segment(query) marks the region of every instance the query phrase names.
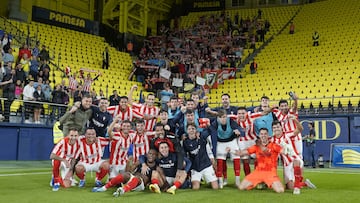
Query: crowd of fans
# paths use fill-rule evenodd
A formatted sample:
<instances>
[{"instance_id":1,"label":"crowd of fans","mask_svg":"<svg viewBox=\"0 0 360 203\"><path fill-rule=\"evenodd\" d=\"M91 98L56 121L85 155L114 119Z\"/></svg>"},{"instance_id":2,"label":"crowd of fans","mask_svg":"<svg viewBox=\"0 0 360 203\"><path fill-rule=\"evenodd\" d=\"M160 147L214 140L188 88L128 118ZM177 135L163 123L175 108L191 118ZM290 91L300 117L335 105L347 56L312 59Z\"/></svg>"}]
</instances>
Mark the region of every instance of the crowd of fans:
<instances>
[{"instance_id":1,"label":"crowd of fans","mask_svg":"<svg viewBox=\"0 0 360 203\"><path fill-rule=\"evenodd\" d=\"M196 76L201 76L203 72L211 70L218 70L229 67L237 67L245 54L244 49L256 49L256 42L263 42L266 34L270 30L270 25L269 21L261 19L260 13L252 18L248 17L246 19L240 18L237 13L233 20L228 13L224 12L218 15L213 15L203 16L199 18L198 22L189 28L179 28L179 20L175 19L174 25L174 29L170 29L163 25L160 30L160 36L150 36L144 41L144 45L141 49L138 59L134 64L134 69L130 77L136 75L136 80L143 83L146 90L155 92L159 90L163 89L163 83L171 84L171 88L177 91L184 91L184 88L176 88L172 83L172 78L178 78L183 79L183 84L193 84L196 88ZM160 77L160 69L165 69L171 72L171 76L168 78Z\"/></svg>"}]
</instances>

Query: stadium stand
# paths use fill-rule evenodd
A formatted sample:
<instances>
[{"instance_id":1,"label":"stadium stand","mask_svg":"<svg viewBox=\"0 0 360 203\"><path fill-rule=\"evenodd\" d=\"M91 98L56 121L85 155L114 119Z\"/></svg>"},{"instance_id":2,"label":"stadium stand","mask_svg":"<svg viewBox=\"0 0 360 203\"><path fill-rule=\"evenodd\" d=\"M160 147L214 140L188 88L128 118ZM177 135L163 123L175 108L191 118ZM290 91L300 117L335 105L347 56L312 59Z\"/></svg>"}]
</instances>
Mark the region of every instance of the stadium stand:
<instances>
[{"instance_id":1,"label":"stadium stand","mask_svg":"<svg viewBox=\"0 0 360 203\"><path fill-rule=\"evenodd\" d=\"M358 87L360 74L359 65L360 61L359 44L359 28L358 19L353 17L359 15L358 9L360 2L356 1L325 1L320 3L304 5L293 20L294 24L296 25L295 34L290 35L287 28L274 38L256 57L256 61L260 64L257 73L250 75L248 67L240 73L245 78L240 78L233 81L226 81L222 88L212 92L210 95L212 102L219 101L215 96L222 92L230 92L229 89L236 88L236 93L233 92L234 101L248 106L254 103L248 101L258 101L262 95L267 95L274 100L284 99L288 98L287 94L291 91L295 92L302 98L307 100L300 101L305 108L310 108L310 103L315 107L319 107L320 102L323 106L328 106L329 102L337 106L339 102L344 106L347 106L349 102L354 106L358 106L359 100L360 92ZM311 38L312 34L316 29L320 34L320 46L313 47ZM290 20L289 15L279 15L280 22L286 22ZM269 8L263 12L265 16L268 13L276 13L277 8ZM292 7L284 7L284 10L289 9L286 13L291 13Z\"/></svg>"}]
</instances>

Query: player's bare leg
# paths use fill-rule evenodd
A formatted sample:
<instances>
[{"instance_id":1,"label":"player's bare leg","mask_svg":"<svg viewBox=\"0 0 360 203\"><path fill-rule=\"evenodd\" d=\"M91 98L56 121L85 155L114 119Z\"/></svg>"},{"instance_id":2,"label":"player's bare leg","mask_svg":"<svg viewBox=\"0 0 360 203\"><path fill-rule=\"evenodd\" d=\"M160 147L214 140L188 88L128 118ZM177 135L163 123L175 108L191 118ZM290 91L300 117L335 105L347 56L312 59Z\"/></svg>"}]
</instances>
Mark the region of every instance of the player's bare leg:
<instances>
[{"instance_id":1,"label":"player's bare leg","mask_svg":"<svg viewBox=\"0 0 360 203\"><path fill-rule=\"evenodd\" d=\"M245 179L239 184L241 185L238 185L238 189L241 190L247 190L247 189L252 187L253 185L253 183Z\"/></svg>"},{"instance_id":2,"label":"player's bare leg","mask_svg":"<svg viewBox=\"0 0 360 203\"><path fill-rule=\"evenodd\" d=\"M96 173L95 186L99 187L103 185L101 181L105 176L109 173L110 165L108 161L104 161L103 164L102 162L99 168L99 171Z\"/></svg>"},{"instance_id":3,"label":"player's bare leg","mask_svg":"<svg viewBox=\"0 0 360 203\"><path fill-rule=\"evenodd\" d=\"M280 181L275 181L272 185L273 190L278 193L283 193L284 191L284 187Z\"/></svg>"},{"instance_id":4,"label":"player's bare leg","mask_svg":"<svg viewBox=\"0 0 360 203\"><path fill-rule=\"evenodd\" d=\"M175 194L176 189L180 188L181 186L184 182L187 176L186 172L184 171L186 170L178 170L176 174L175 180L174 181L174 185L170 187L170 188L166 190L166 192L171 194Z\"/></svg>"}]
</instances>

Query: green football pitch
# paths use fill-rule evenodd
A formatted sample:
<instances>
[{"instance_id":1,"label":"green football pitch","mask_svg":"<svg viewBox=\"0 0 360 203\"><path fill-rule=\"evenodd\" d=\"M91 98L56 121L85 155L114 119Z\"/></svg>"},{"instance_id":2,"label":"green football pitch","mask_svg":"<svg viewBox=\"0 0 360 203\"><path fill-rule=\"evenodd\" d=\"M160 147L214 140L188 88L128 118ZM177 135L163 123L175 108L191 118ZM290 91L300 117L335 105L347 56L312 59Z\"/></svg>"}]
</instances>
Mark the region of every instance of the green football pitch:
<instances>
[{"instance_id":1,"label":"green football pitch","mask_svg":"<svg viewBox=\"0 0 360 203\"><path fill-rule=\"evenodd\" d=\"M317 189L302 189L300 195L293 195L291 191L287 190L284 194L277 194L271 190L267 189L263 190L241 191L237 190L234 186L233 172L231 166L228 168L229 180L229 184L220 190L214 191L204 184L199 191L193 191L189 189L183 190L177 190L175 195L165 193L159 194L152 193L147 190L142 192L131 192L117 198L112 197L112 194L115 189L111 189L103 193L91 193L94 181L94 174L88 173L86 177L87 181L85 188L80 188L74 187L66 189L61 188L58 192L52 192L51 188L49 185L51 174L50 161L38 162L16 162L0 161L0 202L29 202L33 203L42 202L60 203L81 202L126 202L149 203L153 202L160 203L164 202L168 203L177 202L181 203L186 202L247 202L253 203L260 202L284 202L288 203L299 202L303 203L310 202L320 202L353 203L360 201L360 169L331 169L327 168L319 169L305 169L304 177L310 179L317 187ZM282 174L281 169L278 174Z\"/></svg>"}]
</instances>

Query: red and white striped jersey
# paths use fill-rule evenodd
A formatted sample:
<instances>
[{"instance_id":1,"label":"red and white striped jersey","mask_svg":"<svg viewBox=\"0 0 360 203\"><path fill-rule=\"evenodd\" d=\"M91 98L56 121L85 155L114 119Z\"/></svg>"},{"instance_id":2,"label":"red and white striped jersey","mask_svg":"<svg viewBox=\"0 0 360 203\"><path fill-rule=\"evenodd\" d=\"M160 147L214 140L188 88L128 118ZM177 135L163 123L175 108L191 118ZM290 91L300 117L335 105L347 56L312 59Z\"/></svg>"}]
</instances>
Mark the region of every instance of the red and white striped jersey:
<instances>
[{"instance_id":1,"label":"red and white striped jersey","mask_svg":"<svg viewBox=\"0 0 360 203\"><path fill-rule=\"evenodd\" d=\"M298 112L294 112L291 110L289 110L288 114L282 114L281 110L275 109L273 111L277 118L281 123L283 128L283 131L288 133L292 132L296 129L296 125L294 121L293 120L289 120L288 117L290 115L295 115L297 119L298 117Z\"/></svg>"},{"instance_id":2,"label":"red and white striped jersey","mask_svg":"<svg viewBox=\"0 0 360 203\"><path fill-rule=\"evenodd\" d=\"M114 134L111 142L110 155L110 159L109 161L111 165L125 165L128 160L128 153L130 146L132 142L132 138L134 135L135 134L131 133L127 136L123 135L122 132L113 132L113 134Z\"/></svg>"},{"instance_id":3,"label":"red and white striped jersey","mask_svg":"<svg viewBox=\"0 0 360 203\"><path fill-rule=\"evenodd\" d=\"M133 141L133 162L136 162L139 158L141 155L145 155L149 150L150 149L150 145L151 139L155 136L155 132L145 132L142 134L136 132L136 134L134 134Z\"/></svg>"},{"instance_id":4,"label":"red and white striped jersey","mask_svg":"<svg viewBox=\"0 0 360 203\"><path fill-rule=\"evenodd\" d=\"M95 143L91 144L90 145L86 143L86 139L85 136L80 136L78 140L80 147L80 149L77 154L75 158L80 157L80 161L82 162L91 164L96 163L100 161L103 155L103 148L110 143L108 138L101 137L97 137L97 141Z\"/></svg>"},{"instance_id":5,"label":"red and white striped jersey","mask_svg":"<svg viewBox=\"0 0 360 203\"><path fill-rule=\"evenodd\" d=\"M83 87L83 91L88 92L90 92L92 83L94 81L91 79L84 79Z\"/></svg>"},{"instance_id":6,"label":"red and white striped jersey","mask_svg":"<svg viewBox=\"0 0 360 203\"><path fill-rule=\"evenodd\" d=\"M78 82L75 77L71 76L69 78L69 89L74 90L76 90L78 86Z\"/></svg>"},{"instance_id":7,"label":"red and white striped jersey","mask_svg":"<svg viewBox=\"0 0 360 203\"><path fill-rule=\"evenodd\" d=\"M74 159L79 150L80 146L78 142L75 142L73 145L69 144L69 139L70 138L66 137L65 138L58 142L54 148L53 149L51 153L55 154L61 158L68 160L73 159Z\"/></svg>"},{"instance_id":8,"label":"red and white striped jersey","mask_svg":"<svg viewBox=\"0 0 360 203\"><path fill-rule=\"evenodd\" d=\"M118 115L122 116L121 117L121 121L127 120L132 121L133 121L134 116L136 118L143 118L143 115L139 112L133 108L131 107L127 107L126 111L122 111L120 105L115 105L117 106L111 106L107 108L107 110L113 117L114 118Z\"/></svg>"},{"instance_id":9,"label":"red and white striped jersey","mask_svg":"<svg viewBox=\"0 0 360 203\"><path fill-rule=\"evenodd\" d=\"M155 106L151 107L149 107L145 104L133 103L133 108L140 112L140 114L144 116L145 115L149 115L156 116L156 117L150 120L145 120L145 130L149 131L153 131L153 130L155 126L157 121L157 117L159 113L159 108Z\"/></svg>"},{"instance_id":10,"label":"red and white striped jersey","mask_svg":"<svg viewBox=\"0 0 360 203\"><path fill-rule=\"evenodd\" d=\"M255 113L251 114L251 112L248 112L244 121L236 120L239 126L245 130L245 135L244 137L240 137L239 140L242 141L255 140L256 138L256 134L255 129L253 123L253 121L257 118L261 117L261 113Z\"/></svg>"},{"instance_id":11,"label":"red and white striped jersey","mask_svg":"<svg viewBox=\"0 0 360 203\"><path fill-rule=\"evenodd\" d=\"M292 143L289 137L284 134L282 136L278 138L275 136L274 136L270 138L271 142L273 142L281 146L283 146L282 147L286 153L284 155L282 152L281 156L283 163L286 166L290 164L296 159L301 159L294 148L293 147Z\"/></svg>"}]
</instances>

